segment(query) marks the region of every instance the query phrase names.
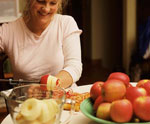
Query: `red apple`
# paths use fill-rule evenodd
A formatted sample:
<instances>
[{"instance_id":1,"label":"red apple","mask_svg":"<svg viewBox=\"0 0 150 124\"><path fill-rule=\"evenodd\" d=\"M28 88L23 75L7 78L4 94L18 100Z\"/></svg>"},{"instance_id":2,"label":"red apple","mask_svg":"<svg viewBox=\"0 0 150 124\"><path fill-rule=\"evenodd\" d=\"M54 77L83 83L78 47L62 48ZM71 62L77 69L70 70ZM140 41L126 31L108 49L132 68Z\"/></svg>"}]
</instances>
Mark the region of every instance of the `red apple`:
<instances>
[{"instance_id":1,"label":"red apple","mask_svg":"<svg viewBox=\"0 0 150 124\"><path fill-rule=\"evenodd\" d=\"M103 102L105 103L101 103L98 107L96 114L96 118L97 117L101 119L108 120L110 119L110 109L111 103L107 103Z\"/></svg>"},{"instance_id":2,"label":"red apple","mask_svg":"<svg viewBox=\"0 0 150 124\"><path fill-rule=\"evenodd\" d=\"M139 86L140 87L144 88L147 92L147 96L148 94L150 97L150 81L148 81L144 83Z\"/></svg>"},{"instance_id":3,"label":"red apple","mask_svg":"<svg viewBox=\"0 0 150 124\"><path fill-rule=\"evenodd\" d=\"M126 91L126 96L125 94L126 99L130 100L131 102L132 104L136 98L140 96L146 96L147 94L146 90L144 88L136 87L128 87Z\"/></svg>"},{"instance_id":4,"label":"red apple","mask_svg":"<svg viewBox=\"0 0 150 124\"><path fill-rule=\"evenodd\" d=\"M128 122L131 120L133 113L133 109L132 105L130 101L126 99L120 99L122 100L117 100L113 102L112 103L110 109L110 116L113 121L121 123Z\"/></svg>"},{"instance_id":5,"label":"red apple","mask_svg":"<svg viewBox=\"0 0 150 124\"><path fill-rule=\"evenodd\" d=\"M95 82L92 86L90 90L90 94L91 98L95 101L97 97L101 95L101 88L104 83L105 82L100 81L96 81L98 82Z\"/></svg>"},{"instance_id":6,"label":"red apple","mask_svg":"<svg viewBox=\"0 0 150 124\"><path fill-rule=\"evenodd\" d=\"M93 109L96 111L98 107L103 101L103 97L101 95L99 96L98 96L96 100L94 102Z\"/></svg>"},{"instance_id":7,"label":"red apple","mask_svg":"<svg viewBox=\"0 0 150 124\"><path fill-rule=\"evenodd\" d=\"M134 112L138 118L140 118L142 120L146 121L150 121L150 96L142 96L137 98L136 98L133 104L133 108Z\"/></svg>"},{"instance_id":8,"label":"red apple","mask_svg":"<svg viewBox=\"0 0 150 124\"><path fill-rule=\"evenodd\" d=\"M141 79L143 80L138 81L136 85L138 87L142 86L144 83L150 82L150 80L146 79Z\"/></svg>"},{"instance_id":9,"label":"red apple","mask_svg":"<svg viewBox=\"0 0 150 124\"><path fill-rule=\"evenodd\" d=\"M126 87L124 83L120 80L114 79L110 79L106 81L102 87L102 95L104 99L104 101L111 102L115 100L122 99L125 95L126 91Z\"/></svg>"},{"instance_id":10,"label":"red apple","mask_svg":"<svg viewBox=\"0 0 150 124\"><path fill-rule=\"evenodd\" d=\"M108 80L111 79L117 79L123 81L127 88L130 82L130 79L128 75L124 73L120 72L114 72L110 74L108 78Z\"/></svg>"}]
</instances>

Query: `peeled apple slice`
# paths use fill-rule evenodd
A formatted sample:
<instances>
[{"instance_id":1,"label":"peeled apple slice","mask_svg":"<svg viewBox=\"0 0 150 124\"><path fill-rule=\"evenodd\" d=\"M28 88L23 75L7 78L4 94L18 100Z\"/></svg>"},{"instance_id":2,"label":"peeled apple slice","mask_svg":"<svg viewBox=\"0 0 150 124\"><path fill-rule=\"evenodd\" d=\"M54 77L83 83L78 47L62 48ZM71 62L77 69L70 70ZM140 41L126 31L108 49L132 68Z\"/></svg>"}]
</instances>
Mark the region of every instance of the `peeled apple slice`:
<instances>
[{"instance_id":1,"label":"peeled apple slice","mask_svg":"<svg viewBox=\"0 0 150 124\"><path fill-rule=\"evenodd\" d=\"M45 123L49 121L50 119L51 121L51 115L52 115L54 114L50 112L52 111L49 111L47 104L43 101L41 101L42 106L41 115L38 117L40 118L38 118L41 123Z\"/></svg>"},{"instance_id":2,"label":"peeled apple slice","mask_svg":"<svg viewBox=\"0 0 150 124\"><path fill-rule=\"evenodd\" d=\"M54 114L50 114L54 116L56 115L57 112L58 114L59 109L59 105L57 103L54 99L46 99L48 100L43 100L47 105L50 112Z\"/></svg>"},{"instance_id":3,"label":"peeled apple slice","mask_svg":"<svg viewBox=\"0 0 150 124\"><path fill-rule=\"evenodd\" d=\"M40 100L33 98L29 98L31 99L28 99L22 104L20 113L21 113L26 120L31 121L32 121L38 118L41 114L42 107L43 107L40 101Z\"/></svg>"}]
</instances>

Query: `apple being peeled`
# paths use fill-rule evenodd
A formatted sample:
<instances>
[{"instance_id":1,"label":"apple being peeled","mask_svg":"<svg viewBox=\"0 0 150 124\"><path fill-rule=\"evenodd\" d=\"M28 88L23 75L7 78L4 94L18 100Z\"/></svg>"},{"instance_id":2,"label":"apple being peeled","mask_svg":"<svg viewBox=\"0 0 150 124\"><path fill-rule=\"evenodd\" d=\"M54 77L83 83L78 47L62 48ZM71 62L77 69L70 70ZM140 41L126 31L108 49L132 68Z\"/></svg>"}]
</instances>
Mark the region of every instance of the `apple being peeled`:
<instances>
[{"instance_id":1,"label":"apple being peeled","mask_svg":"<svg viewBox=\"0 0 150 124\"><path fill-rule=\"evenodd\" d=\"M103 102L104 103L101 103L98 107L96 114L96 118L97 117L101 119L108 120L110 119L110 109L111 103L107 103Z\"/></svg>"},{"instance_id":2,"label":"apple being peeled","mask_svg":"<svg viewBox=\"0 0 150 124\"><path fill-rule=\"evenodd\" d=\"M101 81L96 81L98 82L95 82L92 86L90 90L90 94L91 98L95 101L97 97L101 95L101 91L102 85L105 83Z\"/></svg>"},{"instance_id":3,"label":"apple being peeled","mask_svg":"<svg viewBox=\"0 0 150 124\"><path fill-rule=\"evenodd\" d=\"M138 97L137 100L136 98L133 104L133 108L134 112L136 115L138 117L142 120L146 121L150 121L150 96L140 96L142 97Z\"/></svg>"},{"instance_id":4,"label":"apple being peeled","mask_svg":"<svg viewBox=\"0 0 150 124\"><path fill-rule=\"evenodd\" d=\"M124 83L120 80L114 79L110 79L106 81L102 87L102 95L104 99L104 101L109 102L111 102L115 100L122 99L125 95L126 91L126 87Z\"/></svg>"},{"instance_id":5,"label":"apple being peeled","mask_svg":"<svg viewBox=\"0 0 150 124\"><path fill-rule=\"evenodd\" d=\"M126 91L126 96L125 94L126 99L130 100L131 102L132 104L136 98L140 96L146 96L147 94L146 90L144 88L136 87L128 87Z\"/></svg>"},{"instance_id":6,"label":"apple being peeled","mask_svg":"<svg viewBox=\"0 0 150 124\"><path fill-rule=\"evenodd\" d=\"M47 84L47 79L48 81L49 74L45 75L44 75L41 77L40 84Z\"/></svg>"},{"instance_id":7,"label":"apple being peeled","mask_svg":"<svg viewBox=\"0 0 150 124\"><path fill-rule=\"evenodd\" d=\"M126 86L127 88L130 82L130 79L128 75L124 73L120 72L114 72L110 74L108 78L109 79L117 79L123 81Z\"/></svg>"},{"instance_id":8,"label":"apple being peeled","mask_svg":"<svg viewBox=\"0 0 150 124\"><path fill-rule=\"evenodd\" d=\"M122 100L117 100L113 102L112 103L110 109L110 116L113 121L121 123L128 122L131 120L133 113L133 109L132 105L130 101L126 99L120 99Z\"/></svg>"},{"instance_id":9,"label":"apple being peeled","mask_svg":"<svg viewBox=\"0 0 150 124\"><path fill-rule=\"evenodd\" d=\"M49 74L45 75L44 75L41 77L40 84L46 84L47 86L48 87L40 86L44 89L46 89L51 90L55 88L53 87L59 86L61 83L59 79L54 76L53 76Z\"/></svg>"}]
</instances>

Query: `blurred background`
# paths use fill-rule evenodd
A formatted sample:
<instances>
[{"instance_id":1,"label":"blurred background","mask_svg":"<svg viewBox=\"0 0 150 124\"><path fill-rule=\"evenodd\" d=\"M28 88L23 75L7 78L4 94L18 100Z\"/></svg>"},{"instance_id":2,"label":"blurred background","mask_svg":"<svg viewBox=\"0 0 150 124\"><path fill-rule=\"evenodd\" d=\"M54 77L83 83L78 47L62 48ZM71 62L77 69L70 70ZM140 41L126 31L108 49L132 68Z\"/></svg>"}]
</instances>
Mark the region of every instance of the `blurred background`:
<instances>
[{"instance_id":1,"label":"blurred background","mask_svg":"<svg viewBox=\"0 0 150 124\"><path fill-rule=\"evenodd\" d=\"M81 79L77 82L79 86L85 84L90 84L98 80L105 81L111 72L118 71L127 73L130 77L132 82L135 82L143 78L149 78L149 59L143 59L143 54L141 54L142 49L141 48L141 41L138 40L142 33L139 27L143 24L147 24L148 19L150 11L150 1L148 0L88 0L69 0L68 5L64 8L63 13L69 15L73 16L77 23L79 28L83 30L81 37L82 58L83 66L83 73ZM0 18L0 23L8 22L14 20L20 16L22 12L25 5L25 0L0 0L1 11ZM13 78L13 74L11 72L11 66L8 59L4 57L1 57L2 65L0 72L0 78ZM148 36L146 40L150 40Z\"/></svg>"},{"instance_id":2,"label":"blurred background","mask_svg":"<svg viewBox=\"0 0 150 124\"><path fill-rule=\"evenodd\" d=\"M143 57L149 45L149 34L146 38L140 39L143 32L148 32L150 29L148 21L150 14L150 0L69 0L67 7L63 10L63 14L67 14L73 16L77 23L79 28L83 30L81 37L82 58L83 66L83 71L82 76L77 83L79 85L91 84L97 81L105 81L110 73L118 71L123 72L129 75L132 82L136 82L141 79L147 78L148 80L150 77L150 61L148 58L144 59ZM0 6L13 1L15 3L9 3L12 7L11 10L15 13L12 18L12 16L4 14L0 14L0 23L8 22L14 20L20 16L25 4L25 0L0 0ZM0 63L0 78L13 78L13 75L11 71L11 66L7 57L3 54L1 54ZM1 85L1 90L9 88L6 84ZM145 47L145 40L148 44ZM1 11L5 11L5 7L4 9Z\"/></svg>"}]
</instances>

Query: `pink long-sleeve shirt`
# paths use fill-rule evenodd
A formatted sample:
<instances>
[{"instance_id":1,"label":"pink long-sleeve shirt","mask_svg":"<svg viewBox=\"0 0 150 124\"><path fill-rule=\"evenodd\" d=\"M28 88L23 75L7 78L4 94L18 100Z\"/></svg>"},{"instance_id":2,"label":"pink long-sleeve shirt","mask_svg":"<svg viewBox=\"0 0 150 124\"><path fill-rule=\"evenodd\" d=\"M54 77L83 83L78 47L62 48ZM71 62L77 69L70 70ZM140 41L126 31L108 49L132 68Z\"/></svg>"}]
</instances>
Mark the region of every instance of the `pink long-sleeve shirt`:
<instances>
[{"instance_id":1,"label":"pink long-sleeve shirt","mask_svg":"<svg viewBox=\"0 0 150 124\"><path fill-rule=\"evenodd\" d=\"M71 16L63 15L56 14L51 22L48 26L42 33L40 36L37 35L30 31L25 24L22 17L13 22L11 22L7 24L3 24L0 28L0 50L1 52L5 52L9 57L11 63L14 76L14 79L36 80L40 79L42 75L49 74L53 75L55 76L59 71L64 70L68 72L69 72L72 77L74 82L78 81L81 75L82 71L81 52L80 39L80 35L82 31L80 30L79 29L75 21Z\"/></svg>"}]
</instances>

